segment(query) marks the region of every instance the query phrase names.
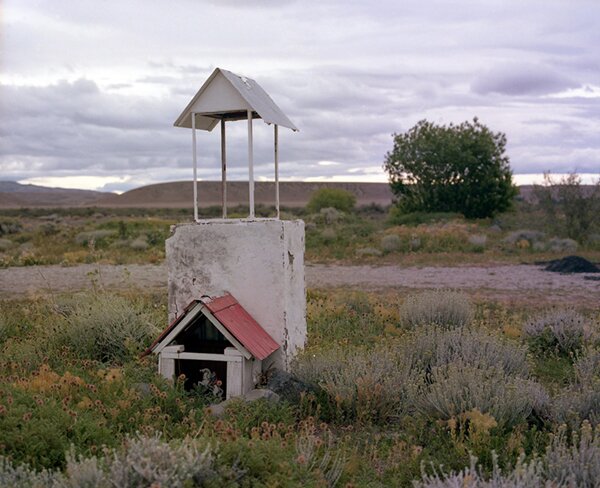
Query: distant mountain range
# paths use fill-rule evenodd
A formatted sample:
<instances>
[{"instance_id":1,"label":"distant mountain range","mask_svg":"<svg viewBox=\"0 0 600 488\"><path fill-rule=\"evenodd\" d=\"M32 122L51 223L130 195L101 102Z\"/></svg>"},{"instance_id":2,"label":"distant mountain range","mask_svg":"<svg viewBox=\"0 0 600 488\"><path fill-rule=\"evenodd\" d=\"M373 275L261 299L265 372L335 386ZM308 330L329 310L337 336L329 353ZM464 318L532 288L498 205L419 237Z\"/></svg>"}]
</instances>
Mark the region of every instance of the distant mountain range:
<instances>
[{"instance_id":1,"label":"distant mountain range","mask_svg":"<svg viewBox=\"0 0 600 488\"><path fill-rule=\"evenodd\" d=\"M184 208L193 206L193 187L190 181L162 183L145 186L131 190L120 195L110 193L82 190L51 188L33 185L24 185L11 181L0 181L0 208L51 207L78 207L83 206L145 208ZM311 182L280 182L281 206L298 207L305 205L314 191L324 187L345 189L356 195L358 205L367 205L373 203L388 206L393 198L388 183L333 183ZM221 182L202 181L198 183L198 196L199 206L221 205ZM248 182L234 181L227 184L228 205L248 204ZM275 188L273 182L255 182L255 204L275 205Z\"/></svg>"},{"instance_id":2,"label":"distant mountain range","mask_svg":"<svg viewBox=\"0 0 600 488\"><path fill-rule=\"evenodd\" d=\"M193 200L193 189L191 181L183 181L154 184L134 189L119 195L112 193L74 189L52 188L34 185L25 185L12 181L0 181L0 208L57 207L85 207L160 208L191 208ZM324 187L345 189L355 195L359 206L373 204L385 206L391 204L393 196L388 183L298 182L280 182L281 207L300 207L305 205L314 191ZM221 183L212 181L198 182L198 200L201 207L221 205ZM239 204L248 205L248 182L234 181L227 184L228 206L234 206ZM255 187L255 204L274 205L275 197L274 182L256 182ZM533 197L533 185L519 186L521 198L530 202Z\"/></svg>"},{"instance_id":3,"label":"distant mountain range","mask_svg":"<svg viewBox=\"0 0 600 488\"><path fill-rule=\"evenodd\" d=\"M100 198L108 194L106 193L88 190L56 188L52 188L34 185L26 185L11 181L0 181L0 208L43 207L71 207L91 205Z\"/></svg>"}]
</instances>

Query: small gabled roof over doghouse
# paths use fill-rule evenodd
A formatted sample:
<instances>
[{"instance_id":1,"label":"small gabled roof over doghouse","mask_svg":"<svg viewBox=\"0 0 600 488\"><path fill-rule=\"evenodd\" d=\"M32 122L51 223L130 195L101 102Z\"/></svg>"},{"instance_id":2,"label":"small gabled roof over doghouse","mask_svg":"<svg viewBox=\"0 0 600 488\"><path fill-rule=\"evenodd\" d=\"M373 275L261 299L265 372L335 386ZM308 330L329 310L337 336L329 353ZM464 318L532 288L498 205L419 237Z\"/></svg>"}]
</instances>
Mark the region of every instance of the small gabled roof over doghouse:
<instances>
[{"instance_id":1,"label":"small gabled roof over doghouse","mask_svg":"<svg viewBox=\"0 0 600 488\"><path fill-rule=\"evenodd\" d=\"M256 81L220 68L216 68L174 123L176 127L192 128L192 113L196 114L196 129L211 131L221 119L228 120L240 120L248 118L248 110L253 111L253 118L261 118L268 124L275 124L297 131L297 128Z\"/></svg>"},{"instance_id":2,"label":"small gabled roof over doghouse","mask_svg":"<svg viewBox=\"0 0 600 488\"><path fill-rule=\"evenodd\" d=\"M253 357L261 361L281 347L242 306L232 295L228 293L222 296L206 298L192 301L186 308L183 314L172 322L143 354L144 356L152 352L158 353L168 345L199 315L203 315L248 359Z\"/></svg>"}]
</instances>

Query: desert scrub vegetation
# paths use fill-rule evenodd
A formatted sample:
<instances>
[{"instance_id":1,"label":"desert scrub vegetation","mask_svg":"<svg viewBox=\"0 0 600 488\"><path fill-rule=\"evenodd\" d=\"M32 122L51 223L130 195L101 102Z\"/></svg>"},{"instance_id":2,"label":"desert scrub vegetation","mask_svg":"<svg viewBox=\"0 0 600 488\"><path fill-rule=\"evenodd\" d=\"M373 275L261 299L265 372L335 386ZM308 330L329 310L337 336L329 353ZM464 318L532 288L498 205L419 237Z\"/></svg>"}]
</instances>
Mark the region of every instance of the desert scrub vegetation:
<instances>
[{"instance_id":1,"label":"desert scrub vegetation","mask_svg":"<svg viewBox=\"0 0 600 488\"><path fill-rule=\"evenodd\" d=\"M520 480L527 468L543 481L556 479L549 466L562 466L567 479L590 479L594 463L585 463L588 455L597 456L598 438L595 427L600 409L600 353L591 344L567 356L539 352L520 331L534 311L486 303L472 304L472 320L452 328L429 323L406 328L400 314L408 298L396 292L308 291L308 345L293 367L298 378L310 386L297 402L230 402L221 418L213 417L208 407L216 398L183 388L183 378L171 385L157 375L156 357L139 358L139 353L167 321L165 295L116 294L100 289L90 294L0 301L0 485L38 486L138 486L286 486L410 486L415 480L420 486L476 476L482 486L495 479ZM68 337L88 323L112 333L122 321L119 344L109 342L95 350ZM553 364L557 356L565 373L560 381L537 374L539 364ZM598 319L597 311L580 311L589 321ZM471 465L471 454L479 459Z\"/></svg>"},{"instance_id":2,"label":"desert scrub vegetation","mask_svg":"<svg viewBox=\"0 0 600 488\"><path fill-rule=\"evenodd\" d=\"M76 296L56 305L63 317L56 335L57 340L62 341L79 357L91 359L107 363L122 363L127 359L133 358L144 350L144 346L152 341L162 329L154 322L154 318L146 309L145 304L116 295L95 293Z\"/></svg>"},{"instance_id":3,"label":"desert scrub vegetation","mask_svg":"<svg viewBox=\"0 0 600 488\"><path fill-rule=\"evenodd\" d=\"M575 354L585 346L598 340L598 333L592 321L583 315L572 309L564 309L552 311L531 319L524 325L523 332L528 339L532 348L536 349L543 353L552 353L564 355Z\"/></svg>"},{"instance_id":4,"label":"desert scrub vegetation","mask_svg":"<svg viewBox=\"0 0 600 488\"><path fill-rule=\"evenodd\" d=\"M455 328L467 325L473 320L474 314L474 308L469 299L464 293L450 290L433 290L411 295L406 298L401 309L400 316L400 320L401 324L407 327L415 327L421 325L433 324L445 328Z\"/></svg>"},{"instance_id":5,"label":"desert scrub vegetation","mask_svg":"<svg viewBox=\"0 0 600 488\"><path fill-rule=\"evenodd\" d=\"M566 253L576 252L591 261L600 261L600 231L590 231L589 238L580 242L568 238L564 232L550 232L538 205L522 201L516 202L515 210L490 219L466 219L458 214L417 212L403 213L395 206L388 208L375 205L356 207L326 201L312 210L305 208L284 209L282 219L302 218L306 224L306 260L318 262L342 261L354 263L453 264L460 262L487 262L491 261L530 262L553 259ZM164 261L164 241L169 235L171 225L190 220L190 209L129 209L74 208L70 209L0 209L0 267L51 264L69 266L85 263L127 264L158 263ZM241 206L229 209L231 218L246 218L248 209ZM256 214L262 217L274 216L274 208L257 205ZM220 215L218 207L201 209L202 217L216 217Z\"/></svg>"},{"instance_id":6,"label":"desert scrub vegetation","mask_svg":"<svg viewBox=\"0 0 600 488\"><path fill-rule=\"evenodd\" d=\"M498 459L494 457L492 472L488 473L477 464L477 458L472 456L469 466L460 471L444 474L435 469L433 474L423 473L421 480L413 484L416 488L486 487L549 487L564 488L579 487L592 488L597 486L600 478L600 431L588 422L584 422L580 428L576 428L569 434L564 426L559 427L557 432L543 454L528 461L521 455L513 468L501 469L498 464Z\"/></svg>"},{"instance_id":7,"label":"desert scrub vegetation","mask_svg":"<svg viewBox=\"0 0 600 488\"><path fill-rule=\"evenodd\" d=\"M144 216L126 215L115 215L115 210L96 212L81 213L80 209L67 209L48 214L40 214L23 210L19 227L10 227L11 232L0 236L3 240L0 250L0 266L19 266L43 264L60 264L66 266L84 263L102 262L116 264L143 263L158 263L164 259L164 240L168 237L170 226L177 222L177 216L167 217L148 215Z\"/></svg>"}]
</instances>

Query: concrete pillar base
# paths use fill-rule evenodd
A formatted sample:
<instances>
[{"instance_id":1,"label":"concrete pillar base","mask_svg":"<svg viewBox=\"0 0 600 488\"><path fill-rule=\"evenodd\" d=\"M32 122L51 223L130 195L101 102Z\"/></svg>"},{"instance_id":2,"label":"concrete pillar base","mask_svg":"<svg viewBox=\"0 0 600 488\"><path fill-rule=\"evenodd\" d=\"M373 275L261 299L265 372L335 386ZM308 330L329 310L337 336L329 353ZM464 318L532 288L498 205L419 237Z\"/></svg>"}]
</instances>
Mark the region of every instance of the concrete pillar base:
<instances>
[{"instance_id":1,"label":"concrete pillar base","mask_svg":"<svg viewBox=\"0 0 600 488\"><path fill-rule=\"evenodd\" d=\"M280 369L289 370L291 360L298 350L304 347L306 336L306 303L304 273L304 224L301 220L285 221L274 219L229 219L225 220L206 220L188 224L180 224L173 227L171 236L166 240L166 258L168 270L169 320L173 320L180 315L191 301L205 295L219 295L230 292L240 303L282 347L263 362L263 368L275 367Z\"/></svg>"}]
</instances>

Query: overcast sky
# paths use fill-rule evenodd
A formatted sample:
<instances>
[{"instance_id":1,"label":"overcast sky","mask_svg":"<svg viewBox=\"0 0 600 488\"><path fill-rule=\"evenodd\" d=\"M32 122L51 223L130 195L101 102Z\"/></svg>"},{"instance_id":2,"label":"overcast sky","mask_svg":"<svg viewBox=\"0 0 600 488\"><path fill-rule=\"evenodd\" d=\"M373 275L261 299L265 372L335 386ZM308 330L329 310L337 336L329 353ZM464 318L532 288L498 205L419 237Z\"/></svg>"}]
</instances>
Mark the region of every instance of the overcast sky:
<instances>
[{"instance_id":1,"label":"overcast sky","mask_svg":"<svg viewBox=\"0 0 600 488\"><path fill-rule=\"evenodd\" d=\"M330 179L352 181L387 181L381 164L392 143L392 133L406 131L423 117L438 123L460 122L478 116L490 129L507 133L510 162L515 174L554 172L600 173L600 2L596 0L438 0L332 1L254 0L163 0L0 0L0 178L44 184L120 191L150 183L191 178L191 130L172 127L174 121L216 66L256 79L301 131L280 130L281 172L282 179ZM231 179L247 179L245 123L229 124L228 150ZM200 178L219 179L219 132L198 134ZM256 178L272 178L272 128L257 120L255 126Z\"/></svg>"}]
</instances>

